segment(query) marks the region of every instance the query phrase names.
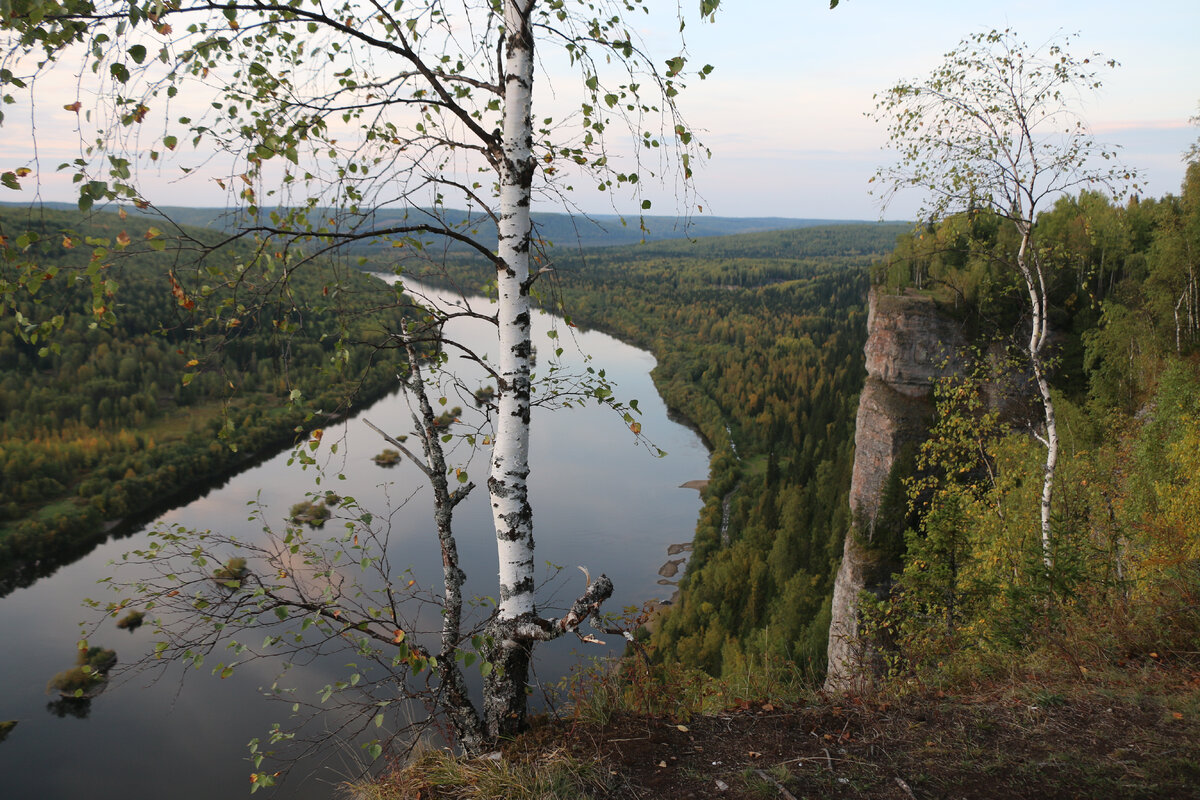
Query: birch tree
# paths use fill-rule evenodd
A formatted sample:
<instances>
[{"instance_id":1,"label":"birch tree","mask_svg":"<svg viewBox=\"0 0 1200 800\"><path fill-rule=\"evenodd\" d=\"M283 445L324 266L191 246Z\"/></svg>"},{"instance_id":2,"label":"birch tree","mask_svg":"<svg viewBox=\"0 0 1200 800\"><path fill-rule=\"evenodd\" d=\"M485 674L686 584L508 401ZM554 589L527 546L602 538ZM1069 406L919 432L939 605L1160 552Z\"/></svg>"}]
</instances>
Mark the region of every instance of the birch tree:
<instances>
[{"instance_id":1,"label":"birch tree","mask_svg":"<svg viewBox=\"0 0 1200 800\"><path fill-rule=\"evenodd\" d=\"M1013 226L1020 242L1010 261L1026 289L1030 327L1024 350L1041 399L1043 414L1041 430L1034 433L1045 448L1040 523L1042 559L1048 574L1053 569L1052 506L1059 442L1054 403L1049 382L1051 326L1048 264L1041 251L1036 223L1039 210L1064 193L1087 188L1104 188L1119 197L1137 176L1117 162L1115 150L1094 140L1080 112L1085 95L1101 88L1097 67L1115 68L1116 62L1097 54L1074 56L1067 50L1074 37L1059 36L1039 47L1026 46L1012 29L974 34L963 40L925 80L900 83L877 96L873 117L887 126L890 143L899 155L895 164L880 169L875 178L884 184L884 206L899 191L912 188L924 193L921 215L931 221L977 209L991 210Z\"/></svg>"},{"instance_id":2,"label":"birch tree","mask_svg":"<svg viewBox=\"0 0 1200 800\"><path fill-rule=\"evenodd\" d=\"M0 8L9 43L0 70L5 99L60 107L78 119L79 157L61 166L79 186L79 209L120 200L152 213L165 202L143 180L153 170L174 169L182 180L209 180L226 190L234 211L229 242L252 243L254 256L227 268L212 264L191 288L171 277L181 305L202 293L201 279L244 287L251 273L282 287L292 271L349 244L410 256L407 265L435 262L448 246L460 248L489 266L498 300L493 310L416 306L411 327L392 334L410 362L402 381L412 401L416 449L385 433L421 469L434 488L443 573L441 633L432 644L405 635L392 585L384 604L354 604L344 586L314 586L289 574L287 553L302 553L312 575L330 577L322 553L291 528L278 549L258 552L260 567L207 574L219 536L166 535L158 549L138 554L148 564L162 565L166 551L193 557L190 578L162 566L155 582L137 584L144 597L164 609L161 654L193 660L213 650L235 625L254 627L269 617L305 619L330 640L344 636L362 653L411 675L430 668L438 677L434 698L466 751L476 753L524 726L529 659L535 644L575 631L613 592L605 576L594 578L562 617L543 618L535 602L533 519L528 492L531 407L530 293L545 268L529 212L535 196L570 203L574 183L624 193L645 210L640 188L652 177L687 184L699 149L675 106L689 68L685 50L653 59L635 31L644 1L528 0L229 0L13 0ZM428 389L442 349L455 346L439 337L446 320L463 315L485 319L496 326L499 360L476 359L496 382L488 480L499 566L498 603L476 643L488 668L482 709L467 695L460 665L476 657L461 616L463 575L458 565L452 526L453 508L473 486L462 469L449 464ZM534 117L539 64L550 62L573 76ZM234 301L212 311L206 325L229 326L246 312ZM9 187L41 178L37 161L3 174ZM98 252L94 279L102 292L105 252ZM701 16L714 14L719 0L701 0ZM618 146L613 131L631 133L630 147ZM194 621L180 632L168 623L189 616ZM594 399L613 402L601 386ZM193 625L198 609L205 632Z\"/></svg>"}]
</instances>

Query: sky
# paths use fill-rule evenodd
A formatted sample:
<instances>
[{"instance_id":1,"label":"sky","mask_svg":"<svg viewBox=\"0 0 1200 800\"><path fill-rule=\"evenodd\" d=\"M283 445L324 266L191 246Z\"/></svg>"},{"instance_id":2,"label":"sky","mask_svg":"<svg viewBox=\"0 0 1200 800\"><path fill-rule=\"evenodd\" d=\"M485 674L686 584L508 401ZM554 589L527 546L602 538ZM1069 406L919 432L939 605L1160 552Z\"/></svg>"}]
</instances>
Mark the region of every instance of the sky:
<instances>
[{"instance_id":1,"label":"sky","mask_svg":"<svg viewBox=\"0 0 1200 800\"><path fill-rule=\"evenodd\" d=\"M714 215L877 219L882 212L867 181L887 160L885 127L863 116L873 107L872 96L902 80L926 77L961 39L974 32L1012 27L1029 44L1038 44L1059 33L1078 33L1078 52L1099 51L1121 63L1084 109L1085 119L1099 141L1121 145L1123 161L1144 174L1149 196L1179 192L1184 170L1181 154L1200 134L1188 121L1200 111L1200 3L1195 0L1149 0L1136 4L1121 0L844 0L832 11L823 0L726 0L714 25L688 26L691 53L717 67L710 80L690 86L683 105L691 123L708 131L703 140L714 153L697 184ZM883 211L888 219L909 219L916 214L921 198L904 194Z\"/></svg>"},{"instance_id":2,"label":"sky","mask_svg":"<svg viewBox=\"0 0 1200 800\"><path fill-rule=\"evenodd\" d=\"M716 68L707 81L692 80L679 101L683 113L713 156L696 170L695 192L685 209L675 183L643 183L644 196L653 202L652 212L832 219L912 219L922 198L906 193L882 209L867 183L878 167L890 161L884 127L864 116L873 106L872 96L901 81L926 77L964 36L994 28L1012 28L1031 46L1063 33L1079 34L1073 53L1099 51L1122 65L1104 76L1104 88L1087 98L1084 117L1099 141L1120 146L1122 161L1140 171L1148 196L1178 192L1184 169L1181 155L1200 133L1188 120L1200 112L1200 3L1195 0L1147 0L1136 6L1126 0L844 0L832 11L827 0L725 0L714 23L694 20L698 0L679 0L693 18L684 31L691 65L710 63ZM73 117L56 103L42 104L55 112L38 122L40 177L36 195L45 200L73 201L77 196L66 177L53 174L53 166L78 154L78 142L68 141ZM181 185L147 174L147 196L157 204L226 206L229 197L208 180ZM670 55L679 47L674 1L647 0L657 13L636 18L650 51ZM28 123L22 126L19 106L0 129L0 168L7 170L27 164L31 151ZM591 213L630 212L636 207L632 195L604 196L593 188L572 198L579 208ZM0 200L32 200L35 192L0 189ZM542 85L552 86L571 79L547 74ZM69 74L55 78L69 84L75 79ZM539 210L560 210L543 202Z\"/></svg>"}]
</instances>

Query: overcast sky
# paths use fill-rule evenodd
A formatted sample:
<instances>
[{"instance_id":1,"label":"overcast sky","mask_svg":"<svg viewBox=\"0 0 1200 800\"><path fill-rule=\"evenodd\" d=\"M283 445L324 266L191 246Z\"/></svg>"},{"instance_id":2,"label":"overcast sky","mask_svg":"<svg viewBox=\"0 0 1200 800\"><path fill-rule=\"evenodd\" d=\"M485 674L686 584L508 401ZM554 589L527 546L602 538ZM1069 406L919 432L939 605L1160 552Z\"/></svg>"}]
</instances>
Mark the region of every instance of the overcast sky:
<instances>
[{"instance_id":1,"label":"overcast sky","mask_svg":"<svg viewBox=\"0 0 1200 800\"><path fill-rule=\"evenodd\" d=\"M911 219L920 203L917 196L900 196L884 213L869 193L868 179L887 158L884 128L863 116L873 105L872 96L901 80L924 78L964 36L989 29L1011 27L1032 46L1060 33L1079 33L1076 53L1098 51L1122 63L1104 76L1105 88L1090 98L1085 117L1100 141L1121 145L1124 162L1142 171L1150 196L1179 191L1183 173L1181 154L1200 134L1189 122L1200 102L1200 0L977 0L845 0L833 11L826 0L726 0L714 24L689 24L686 31L691 64L713 63L715 71L707 81L692 80L680 107L714 155L696 174L703 212L724 216L774 216L843 219ZM42 199L73 201L77 197L66 177L53 175L53 166L78 154L78 140L57 146L53 136L67 137L74 120L58 103L41 103L63 119L39 121ZM227 200L210 179L168 189L165 179L147 181L147 194L154 203L223 206ZM678 45L673 0L647 0L664 11L663 18L639 16L649 50L669 56ZM0 168L15 169L30 153L29 129L10 108L0 135ZM597 213L633 210L631 197L605 198L593 189L574 198L582 209ZM682 212L673 187L647 186L654 213ZM32 193L0 190L0 200L31 199ZM678 0L692 15L700 0ZM546 75L542 87L569 79Z\"/></svg>"}]
</instances>

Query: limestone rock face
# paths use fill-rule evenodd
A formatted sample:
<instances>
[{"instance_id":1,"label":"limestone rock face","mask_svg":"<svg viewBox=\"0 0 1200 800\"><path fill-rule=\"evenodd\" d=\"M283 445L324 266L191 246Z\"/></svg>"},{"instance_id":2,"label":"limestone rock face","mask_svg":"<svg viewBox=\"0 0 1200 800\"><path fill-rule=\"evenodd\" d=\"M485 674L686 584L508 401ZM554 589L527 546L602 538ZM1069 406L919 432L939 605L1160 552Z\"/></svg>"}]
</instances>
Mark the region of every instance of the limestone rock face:
<instances>
[{"instance_id":1,"label":"limestone rock face","mask_svg":"<svg viewBox=\"0 0 1200 800\"><path fill-rule=\"evenodd\" d=\"M872 656L858 635L858 600L861 591L879 590L890 577L879 569L879 558L871 549L873 527L879 511L884 485L903 447L924 440L933 411L932 394L935 379L958 372L964 362L960 354L966 343L962 328L939 310L931 298L917 294L887 295L870 290L867 340L865 350L868 375L862 392L856 421L855 454L850 497L854 526L846 538L843 557L834 586L828 653L827 691L855 690L873 679Z\"/></svg>"},{"instance_id":2,"label":"limestone rock face","mask_svg":"<svg viewBox=\"0 0 1200 800\"><path fill-rule=\"evenodd\" d=\"M869 298L868 315L868 340L864 349L868 375L879 380L901 394L916 398L929 398L934 380L955 373L961 366L960 352L965 345L964 333L958 323L941 311L930 297L916 294L891 295L878 293L872 288Z\"/></svg>"}]
</instances>

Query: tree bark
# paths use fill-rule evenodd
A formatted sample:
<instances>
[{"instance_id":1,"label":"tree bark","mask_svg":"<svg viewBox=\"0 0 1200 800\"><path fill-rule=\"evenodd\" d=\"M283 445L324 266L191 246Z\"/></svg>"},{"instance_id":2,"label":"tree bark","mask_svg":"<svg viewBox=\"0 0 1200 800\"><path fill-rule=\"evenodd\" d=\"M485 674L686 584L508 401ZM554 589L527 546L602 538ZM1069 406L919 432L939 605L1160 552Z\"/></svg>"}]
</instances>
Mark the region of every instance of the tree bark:
<instances>
[{"instance_id":1,"label":"tree bark","mask_svg":"<svg viewBox=\"0 0 1200 800\"><path fill-rule=\"evenodd\" d=\"M1042 560L1048 576L1053 569L1051 518L1053 490L1059 447L1055 410L1042 356L1048 337L1048 325L1047 292L1043 268L1032 244L1032 222L1021 219L1016 223L1022 240L1017 256L1018 267L1026 283L1031 309L1031 330L1027 350L1043 404L1046 433L1042 441L1047 451L1043 471L1043 486L1040 504L1040 517Z\"/></svg>"},{"instance_id":2,"label":"tree bark","mask_svg":"<svg viewBox=\"0 0 1200 800\"><path fill-rule=\"evenodd\" d=\"M485 723L490 736L512 735L525 724L525 695L531 643L516 635L518 623L535 619L532 510L528 500L530 400L530 304L528 296L531 191L534 166L532 152L532 89L534 73L534 41L530 18L535 0L505 0L504 103L501 143L498 255L501 263L497 270L499 346L499 393L497 421L488 482L499 560L499 602L492 630L491 661L493 668L485 683Z\"/></svg>"}]
</instances>

